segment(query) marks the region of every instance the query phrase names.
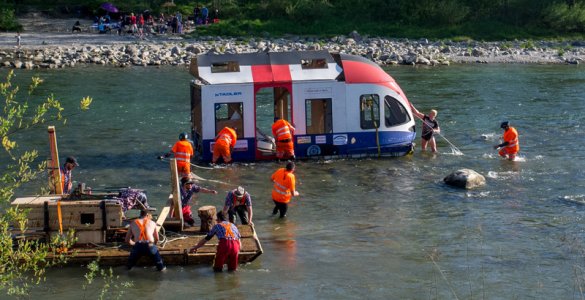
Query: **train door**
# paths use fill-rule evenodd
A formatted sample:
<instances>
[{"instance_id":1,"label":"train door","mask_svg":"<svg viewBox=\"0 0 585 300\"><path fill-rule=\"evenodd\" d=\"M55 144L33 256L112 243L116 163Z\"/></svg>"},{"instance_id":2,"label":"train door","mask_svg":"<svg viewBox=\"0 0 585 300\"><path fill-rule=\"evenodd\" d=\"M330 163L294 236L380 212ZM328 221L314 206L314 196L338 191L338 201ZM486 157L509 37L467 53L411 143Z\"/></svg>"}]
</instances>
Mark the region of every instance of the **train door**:
<instances>
[{"instance_id":1,"label":"train door","mask_svg":"<svg viewBox=\"0 0 585 300\"><path fill-rule=\"evenodd\" d=\"M195 157L201 158L203 154L202 137L202 107L201 86L191 85L191 130L192 130L191 134L194 146Z\"/></svg>"},{"instance_id":2,"label":"train door","mask_svg":"<svg viewBox=\"0 0 585 300\"><path fill-rule=\"evenodd\" d=\"M272 133L272 125L277 118L282 118L292 123L292 99L290 91L290 86L280 86L276 87L263 87L258 89L255 94L256 106L256 155L257 159L274 159L276 147Z\"/></svg>"}]
</instances>

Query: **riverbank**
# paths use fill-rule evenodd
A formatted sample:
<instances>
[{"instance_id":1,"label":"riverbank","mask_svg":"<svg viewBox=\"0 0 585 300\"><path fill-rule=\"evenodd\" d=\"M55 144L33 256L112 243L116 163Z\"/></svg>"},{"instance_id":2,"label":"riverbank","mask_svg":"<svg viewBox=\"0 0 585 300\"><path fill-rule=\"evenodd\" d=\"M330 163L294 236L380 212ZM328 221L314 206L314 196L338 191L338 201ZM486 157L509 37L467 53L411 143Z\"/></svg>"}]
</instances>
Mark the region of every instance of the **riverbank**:
<instances>
[{"instance_id":1,"label":"riverbank","mask_svg":"<svg viewBox=\"0 0 585 300\"><path fill-rule=\"evenodd\" d=\"M119 35L115 32L103 34L92 32L88 20L83 25L84 31L77 33L67 32L76 20L51 20L49 24L29 19L23 21L26 30L21 34L21 46L16 46L16 33L0 33L0 66L8 68L53 68L74 67L81 64L113 65L123 67L134 66L181 65L188 64L193 56L205 53L245 53L263 51L274 51L325 50L364 56L381 65L448 65L454 63L511 63L534 64L579 64L585 62L585 41L565 42L534 41L492 42L466 41L461 42L397 39L374 37L362 37L356 32L331 38L298 37L294 36L279 39L203 37L191 38L186 35L161 34L157 35L147 35L142 38L132 35Z\"/></svg>"}]
</instances>

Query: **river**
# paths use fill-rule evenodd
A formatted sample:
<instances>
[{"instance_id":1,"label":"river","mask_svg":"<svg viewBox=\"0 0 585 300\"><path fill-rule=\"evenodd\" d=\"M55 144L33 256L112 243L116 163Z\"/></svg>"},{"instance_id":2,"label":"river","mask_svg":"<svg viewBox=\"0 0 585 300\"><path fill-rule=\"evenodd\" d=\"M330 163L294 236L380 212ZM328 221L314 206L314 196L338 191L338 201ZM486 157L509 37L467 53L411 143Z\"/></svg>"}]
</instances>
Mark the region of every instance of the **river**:
<instances>
[{"instance_id":1,"label":"river","mask_svg":"<svg viewBox=\"0 0 585 300\"><path fill-rule=\"evenodd\" d=\"M113 268L120 281L133 281L134 287L127 289L124 298L141 299L175 299L196 298L219 299L561 299L583 298L580 290L585 289L585 241L583 219L585 215L585 188L581 185L585 178L585 69L581 66L515 65L474 65L427 68L395 67L388 70L419 110L437 109L443 136L465 155L456 155L447 141L438 136L439 154L421 153L419 136L415 154L400 158L298 162L296 175L300 197L294 201L285 220L272 218L269 174L282 165L273 162L241 164L226 169L196 170L201 177L230 183L226 185L202 181L201 185L219 190L221 195L199 195L199 205L222 206L225 192L238 185L246 187L253 197L254 222L265 252L255 262L240 267L239 272L214 274L209 266L170 267L164 273L138 268L128 272L122 267ZM189 130L189 75L186 69L178 67L122 69L92 66L60 70L17 71L17 82L24 82L34 73L46 80L37 95L53 92L71 111L81 97L89 95L95 100L88 112L70 116L65 126L56 123L61 158L75 154L81 166L74 171L74 179L93 187L129 186L147 189L150 204L161 208L170 190L168 166L156 159L176 141L179 132ZM47 281L33 291L33 298L62 299L94 298L96 290L82 290L84 269L77 266L50 270ZM506 119L519 130L521 149L519 162L501 160L492 148L502 134L499 124ZM468 191L447 187L441 180L459 168L472 168L487 177L486 187ZM22 134L26 139L26 146L48 151L46 129L38 128Z\"/></svg>"}]
</instances>

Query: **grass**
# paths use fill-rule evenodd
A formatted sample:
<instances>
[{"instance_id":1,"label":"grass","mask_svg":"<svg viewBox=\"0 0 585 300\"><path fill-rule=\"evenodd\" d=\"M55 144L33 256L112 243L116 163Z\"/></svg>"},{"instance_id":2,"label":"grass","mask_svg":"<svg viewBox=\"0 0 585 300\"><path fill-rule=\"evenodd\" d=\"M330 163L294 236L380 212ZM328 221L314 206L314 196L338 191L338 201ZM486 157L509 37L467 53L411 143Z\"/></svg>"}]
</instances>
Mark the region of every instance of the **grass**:
<instances>
[{"instance_id":1,"label":"grass","mask_svg":"<svg viewBox=\"0 0 585 300\"><path fill-rule=\"evenodd\" d=\"M346 35L355 30L363 36L375 36L391 38L407 38L414 39L425 38L439 40L468 41L473 40L493 41L512 40L534 40L538 39L549 40L581 40L585 38L584 34L575 33L564 35L546 28L526 27L519 27L497 22L480 22L470 23L454 26L434 26L430 25L425 27L412 25L396 24L370 21L358 22L347 20L343 22L336 20L318 20L310 24L300 24L285 20L234 20L226 19L217 24L198 27L193 37L209 35L240 37L281 37L289 35L314 36L324 38L340 35Z\"/></svg>"}]
</instances>

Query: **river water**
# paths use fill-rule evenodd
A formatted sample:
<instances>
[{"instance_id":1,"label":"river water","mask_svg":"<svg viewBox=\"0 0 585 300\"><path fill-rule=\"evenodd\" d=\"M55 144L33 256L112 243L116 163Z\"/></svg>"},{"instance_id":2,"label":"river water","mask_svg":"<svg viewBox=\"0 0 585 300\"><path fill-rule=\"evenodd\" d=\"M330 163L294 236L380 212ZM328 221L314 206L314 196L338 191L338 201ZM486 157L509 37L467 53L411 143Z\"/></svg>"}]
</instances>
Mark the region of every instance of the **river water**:
<instances>
[{"instance_id":1,"label":"river water","mask_svg":"<svg viewBox=\"0 0 585 300\"><path fill-rule=\"evenodd\" d=\"M148 268L126 272L122 266L113 269L122 281L132 281L134 285L124 297L150 299L206 298L211 299L319 299L355 298L380 299L562 299L583 298L580 290L585 289L585 237L583 221L585 214L584 162L585 150L585 69L581 66L501 65L458 65L433 68L396 67L388 70L420 111L436 108L443 135L465 155L456 155L445 139L438 137L439 154L421 153L419 144L413 155L398 158L299 162L296 171L300 197L294 201L285 220L276 219L270 215L272 207L269 176L280 165L276 163L238 164L227 169L195 170L199 176L229 184L202 181L201 185L222 191L218 196L204 194L199 197L199 204L222 206L225 191L241 184L253 195L254 222L265 252L255 262L243 266L234 274L214 274L209 266L170 267L162 274ZM167 150L176 140L178 133L189 129L189 74L185 68L128 68L83 67L63 70L17 71L17 82L24 82L33 74L39 74L46 82L37 94L53 93L70 108L83 96L90 95L95 99L90 111L69 117L66 126L56 125L61 157L76 155L81 166L75 170L74 179L93 187L129 186L147 189L150 204L161 208L170 190L168 166L154 158ZM32 295L64 299L94 298L96 291L82 291L84 269L78 266L51 270L46 281ZM512 162L501 160L492 148L502 134L499 123L507 119L520 131L520 161ZM487 178L486 187L468 191L448 187L441 182L446 175L460 168L472 168ZM46 129L38 128L26 133L26 146L48 151Z\"/></svg>"}]
</instances>

